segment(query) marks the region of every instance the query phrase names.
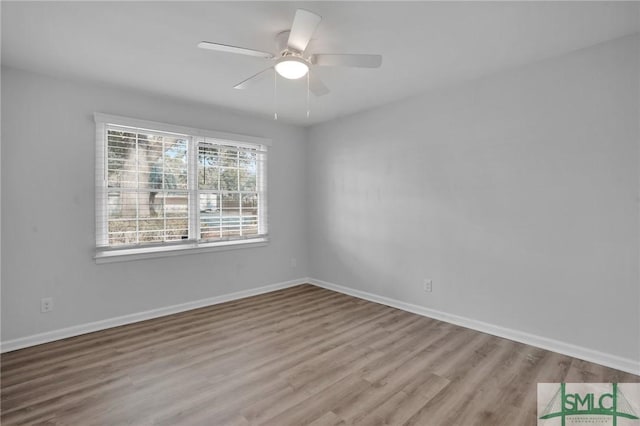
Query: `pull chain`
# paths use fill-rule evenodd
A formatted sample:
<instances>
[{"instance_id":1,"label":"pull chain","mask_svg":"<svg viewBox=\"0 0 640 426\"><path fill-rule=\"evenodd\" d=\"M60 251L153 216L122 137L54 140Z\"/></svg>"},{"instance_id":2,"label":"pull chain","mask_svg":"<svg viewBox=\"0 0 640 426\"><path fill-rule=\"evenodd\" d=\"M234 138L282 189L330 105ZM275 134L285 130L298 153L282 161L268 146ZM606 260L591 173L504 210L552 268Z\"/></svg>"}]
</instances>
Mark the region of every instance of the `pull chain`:
<instances>
[{"instance_id":1,"label":"pull chain","mask_svg":"<svg viewBox=\"0 0 640 426\"><path fill-rule=\"evenodd\" d=\"M311 71L307 72L307 94L306 105L307 109L306 113L307 119L309 118L310 114L310 72Z\"/></svg>"},{"instance_id":2,"label":"pull chain","mask_svg":"<svg viewBox=\"0 0 640 426\"><path fill-rule=\"evenodd\" d=\"M276 73L274 69L274 120L278 120L277 109L277 71Z\"/></svg>"}]
</instances>

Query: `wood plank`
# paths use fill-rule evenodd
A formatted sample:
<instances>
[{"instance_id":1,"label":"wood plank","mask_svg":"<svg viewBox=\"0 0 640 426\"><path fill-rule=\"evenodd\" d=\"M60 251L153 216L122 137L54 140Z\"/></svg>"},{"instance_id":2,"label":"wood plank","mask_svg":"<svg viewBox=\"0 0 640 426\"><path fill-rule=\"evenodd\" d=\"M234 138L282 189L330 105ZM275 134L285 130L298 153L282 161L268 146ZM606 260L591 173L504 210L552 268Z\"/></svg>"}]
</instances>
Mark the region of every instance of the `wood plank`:
<instances>
[{"instance_id":1,"label":"wood plank","mask_svg":"<svg viewBox=\"0 0 640 426\"><path fill-rule=\"evenodd\" d=\"M159 425L163 424L290 425L414 424L419 425L522 425L535 423L537 382L640 382L640 377L554 353L308 285L300 286L2 354L0 372L1 421L3 425L43 424L88 425Z\"/></svg>"}]
</instances>

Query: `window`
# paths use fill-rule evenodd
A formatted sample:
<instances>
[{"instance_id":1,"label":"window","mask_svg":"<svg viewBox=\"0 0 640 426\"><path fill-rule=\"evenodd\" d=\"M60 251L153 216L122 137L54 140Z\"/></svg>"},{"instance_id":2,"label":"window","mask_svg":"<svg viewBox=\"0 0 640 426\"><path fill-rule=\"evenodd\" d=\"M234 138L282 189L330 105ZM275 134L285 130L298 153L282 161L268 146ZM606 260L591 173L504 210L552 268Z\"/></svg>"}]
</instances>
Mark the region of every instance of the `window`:
<instances>
[{"instance_id":1,"label":"window","mask_svg":"<svg viewBox=\"0 0 640 426\"><path fill-rule=\"evenodd\" d=\"M146 257L191 249L199 250L266 242L267 232L266 209L266 161L268 140L248 136L232 135L111 116L96 114L97 135L96 176L97 185L96 202L97 260L123 256Z\"/></svg>"}]
</instances>

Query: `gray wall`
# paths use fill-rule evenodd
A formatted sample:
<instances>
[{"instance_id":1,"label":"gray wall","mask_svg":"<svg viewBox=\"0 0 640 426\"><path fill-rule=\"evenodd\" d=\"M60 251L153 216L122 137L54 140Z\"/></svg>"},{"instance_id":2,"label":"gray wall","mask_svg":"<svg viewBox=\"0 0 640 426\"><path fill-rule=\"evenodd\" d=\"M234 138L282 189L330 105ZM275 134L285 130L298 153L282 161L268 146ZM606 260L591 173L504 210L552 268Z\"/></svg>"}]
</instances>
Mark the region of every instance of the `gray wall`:
<instances>
[{"instance_id":1,"label":"gray wall","mask_svg":"<svg viewBox=\"0 0 640 426\"><path fill-rule=\"evenodd\" d=\"M198 105L85 83L60 80L12 69L2 68L2 337L3 341L66 327L225 294L302 277L308 275L304 224L306 220L304 162L306 147L304 130L268 120L258 119ZM96 265L92 258L95 247L94 193L95 111L187 126L273 138L268 167L270 244L264 247L109 264ZM47 314L40 314L40 297L54 296L55 310ZM297 258L297 268L291 268L291 257Z\"/></svg>"},{"instance_id":2,"label":"gray wall","mask_svg":"<svg viewBox=\"0 0 640 426\"><path fill-rule=\"evenodd\" d=\"M626 38L557 58L435 92L304 130L272 121L106 86L61 80L10 69L2 69L2 341L307 276L509 328L567 342L627 358L640 358L640 318L639 219L638 38ZM273 138L269 169L270 244L265 247L102 265L94 264L94 111L183 125ZM45 315L38 311L42 296L55 297L55 311ZM435 280L432 294L420 290L423 277ZM297 268L291 268L290 257L297 257Z\"/></svg>"},{"instance_id":3,"label":"gray wall","mask_svg":"<svg viewBox=\"0 0 640 426\"><path fill-rule=\"evenodd\" d=\"M632 359L640 359L640 313L638 176L639 142L638 38L626 38L556 58L313 127L309 134L308 171L311 276L325 281ZM422 292L422 278L434 279L433 293Z\"/></svg>"}]
</instances>

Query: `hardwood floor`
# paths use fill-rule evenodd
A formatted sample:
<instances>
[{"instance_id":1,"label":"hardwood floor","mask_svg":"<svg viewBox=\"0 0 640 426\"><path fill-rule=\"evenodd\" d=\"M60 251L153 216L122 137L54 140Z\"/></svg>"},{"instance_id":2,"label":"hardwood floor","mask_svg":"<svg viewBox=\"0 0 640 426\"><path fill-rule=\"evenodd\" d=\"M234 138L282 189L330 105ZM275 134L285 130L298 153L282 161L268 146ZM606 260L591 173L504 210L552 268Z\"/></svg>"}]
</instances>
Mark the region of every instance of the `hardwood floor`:
<instances>
[{"instance_id":1,"label":"hardwood floor","mask_svg":"<svg viewBox=\"0 0 640 426\"><path fill-rule=\"evenodd\" d=\"M79 425L352 425L465 425L536 425L536 383L541 382L640 382L640 377L543 350L308 285L302 286L98 332L4 354L1 358L1 425L50 424Z\"/></svg>"}]
</instances>

